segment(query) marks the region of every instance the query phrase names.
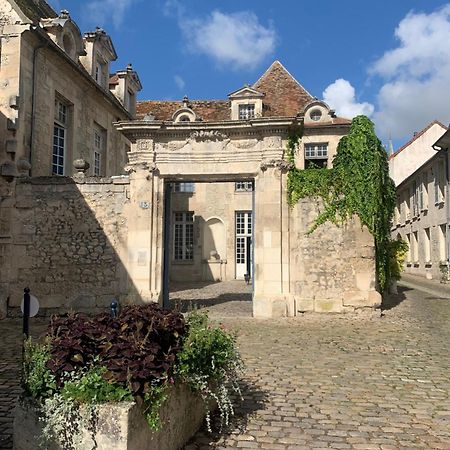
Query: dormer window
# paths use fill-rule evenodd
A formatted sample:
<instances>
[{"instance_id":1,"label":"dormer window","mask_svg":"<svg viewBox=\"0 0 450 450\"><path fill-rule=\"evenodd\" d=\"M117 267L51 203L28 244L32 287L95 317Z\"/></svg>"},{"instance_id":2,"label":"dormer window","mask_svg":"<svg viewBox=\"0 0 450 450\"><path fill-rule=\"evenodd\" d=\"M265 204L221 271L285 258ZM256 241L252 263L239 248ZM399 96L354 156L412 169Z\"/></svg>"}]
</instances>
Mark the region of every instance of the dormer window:
<instances>
[{"instance_id":1,"label":"dormer window","mask_svg":"<svg viewBox=\"0 0 450 450\"><path fill-rule=\"evenodd\" d=\"M231 120L246 120L253 119L257 117L262 117L263 107L262 99L265 95L248 85L245 85L244 87L228 95L231 102Z\"/></svg>"},{"instance_id":2,"label":"dormer window","mask_svg":"<svg viewBox=\"0 0 450 450\"><path fill-rule=\"evenodd\" d=\"M187 96L186 95L183 99L183 106L175 111L173 115L172 114L172 119L174 123L187 122L192 122L196 121L197 117L194 111L190 108L189 104L189 100Z\"/></svg>"},{"instance_id":3,"label":"dormer window","mask_svg":"<svg viewBox=\"0 0 450 450\"><path fill-rule=\"evenodd\" d=\"M255 104L242 104L240 105L239 106L239 120L247 120L251 119L255 117Z\"/></svg>"}]
</instances>

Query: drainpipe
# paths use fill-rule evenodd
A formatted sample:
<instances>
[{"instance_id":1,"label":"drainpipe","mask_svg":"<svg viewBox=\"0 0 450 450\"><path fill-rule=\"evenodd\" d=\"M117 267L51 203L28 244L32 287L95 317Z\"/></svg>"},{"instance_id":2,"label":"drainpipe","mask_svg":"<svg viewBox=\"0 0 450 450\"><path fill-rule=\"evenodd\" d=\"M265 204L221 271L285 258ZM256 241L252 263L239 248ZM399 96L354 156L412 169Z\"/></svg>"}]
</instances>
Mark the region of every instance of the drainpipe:
<instances>
[{"instance_id":1,"label":"drainpipe","mask_svg":"<svg viewBox=\"0 0 450 450\"><path fill-rule=\"evenodd\" d=\"M35 115L36 107L36 98L37 70L36 66L38 54L41 49L47 46L46 41L34 48L33 53L33 59L32 82L32 92L31 115L32 113L31 119L30 142L29 160L31 168L30 167L29 173L30 177L32 176L33 164L32 157L33 159L34 141L34 132L36 124L36 113Z\"/></svg>"}]
</instances>

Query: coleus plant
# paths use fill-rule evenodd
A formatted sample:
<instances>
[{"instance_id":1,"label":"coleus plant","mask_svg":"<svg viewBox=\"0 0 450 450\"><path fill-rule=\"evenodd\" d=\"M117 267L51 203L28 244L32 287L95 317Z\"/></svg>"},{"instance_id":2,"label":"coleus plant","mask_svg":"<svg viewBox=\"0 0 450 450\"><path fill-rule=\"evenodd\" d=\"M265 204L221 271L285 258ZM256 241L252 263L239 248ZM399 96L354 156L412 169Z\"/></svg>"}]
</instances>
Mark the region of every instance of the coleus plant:
<instances>
[{"instance_id":1,"label":"coleus plant","mask_svg":"<svg viewBox=\"0 0 450 450\"><path fill-rule=\"evenodd\" d=\"M101 365L107 369L103 375L106 380L121 384L126 384L136 398L141 399L156 385L160 385L171 377L176 355L180 351L183 337L187 331L185 321L182 314L165 310L154 304L143 306L125 306L117 319L106 312L92 317L82 314L74 314L66 317L54 315L49 326L48 333L50 340L50 358L47 365L59 385L63 384L68 375L75 371L85 371L94 365Z\"/></svg>"}]
</instances>

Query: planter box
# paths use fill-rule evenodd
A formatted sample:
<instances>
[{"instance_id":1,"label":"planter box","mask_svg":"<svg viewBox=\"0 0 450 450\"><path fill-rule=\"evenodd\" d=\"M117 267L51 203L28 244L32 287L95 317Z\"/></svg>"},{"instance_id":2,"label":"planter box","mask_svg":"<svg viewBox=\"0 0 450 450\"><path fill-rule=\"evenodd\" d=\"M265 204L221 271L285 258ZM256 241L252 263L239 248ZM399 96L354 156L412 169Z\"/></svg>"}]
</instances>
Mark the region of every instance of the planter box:
<instances>
[{"instance_id":1,"label":"planter box","mask_svg":"<svg viewBox=\"0 0 450 450\"><path fill-rule=\"evenodd\" d=\"M140 407L134 403L128 402L99 405L97 410L98 416L98 424L94 437L85 431L83 441L78 450L89 450L93 449L104 450L179 450L201 426L205 415L205 409L202 400L191 392L187 386L183 385L171 388L168 399L161 409L160 415L163 426L159 431L151 431L143 415ZM15 411L14 422L13 450L28 450L37 448L43 425L39 420L37 410L25 401L18 404ZM56 442L54 445L46 448L46 450L64 450Z\"/></svg>"}]
</instances>

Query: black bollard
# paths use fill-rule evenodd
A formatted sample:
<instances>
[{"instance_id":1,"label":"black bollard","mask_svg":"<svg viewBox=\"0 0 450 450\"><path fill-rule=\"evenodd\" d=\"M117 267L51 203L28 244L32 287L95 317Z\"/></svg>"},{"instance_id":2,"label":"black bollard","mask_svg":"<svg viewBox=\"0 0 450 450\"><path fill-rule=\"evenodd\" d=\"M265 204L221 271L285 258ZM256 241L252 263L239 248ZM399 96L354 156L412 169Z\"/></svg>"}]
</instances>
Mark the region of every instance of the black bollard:
<instances>
[{"instance_id":1,"label":"black bollard","mask_svg":"<svg viewBox=\"0 0 450 450\"><path fill-rule=\"evenodd\" d=\"M30 290L28 287L24 289L24 300L23 321L23 333L28 339L29 335L29 328L30 306Z\"/></svg>"},{"instance_id":2,"label":"black bollard","mask_svg":"<svg viewBox=\"0 0 450 450\"><path fill-rule=\"evenodd\" d=\"M119 305L117 300L113 299L110 306L111 310L111 314L113 318L117 318L118 316L118 311Z\"/></svg>"}]
</instances>

